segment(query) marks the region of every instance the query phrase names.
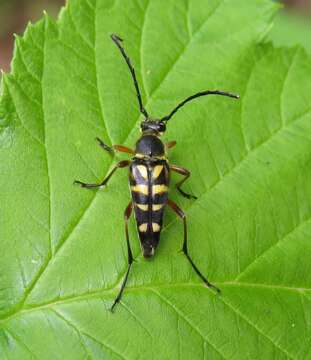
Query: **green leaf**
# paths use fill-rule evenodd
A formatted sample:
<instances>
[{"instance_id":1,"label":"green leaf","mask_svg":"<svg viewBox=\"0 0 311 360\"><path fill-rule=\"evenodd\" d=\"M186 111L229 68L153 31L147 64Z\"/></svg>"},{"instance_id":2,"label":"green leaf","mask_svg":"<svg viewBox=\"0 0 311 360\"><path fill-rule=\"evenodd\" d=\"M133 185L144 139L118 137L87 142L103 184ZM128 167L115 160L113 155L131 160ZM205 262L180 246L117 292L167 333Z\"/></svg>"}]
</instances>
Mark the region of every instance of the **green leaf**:
<instances>
[{"instance_id":1,"label":"green leaf","mask_svg":"<svg viewBox=\"0 0 311 360\"><path fill-rule=\"evenodd\" d=\"M29 25L23 38L17 38L12 74L3 76L0 106L0 182L1 190L0 242L3 256L0 261L0 357L4 359L132 359L143 358L168 359L311 359L310 341L311 281L310 263L311 171L310 133L311 127L311 60L302 49L275 49L270 45L256 45L269 28L277 5L267 0L248 1L137 1L71 0L56 23L47 16L34 26ZM141 258L134 221L130 225L130 236L136 258L122 302L113 315L108 311L118 291L127 266L127 255L124 235L123 212L129 200L126 171L119 170L104 191L88 191L72 186L73 180L100 181L118 159L103 153L94 140L97 135L109 144L118 143L133 147L138 136L139 116L133 85L123 60L108 36L112 31L126 39L126 47L136 68L147 108L155 116L165 115L178 101L199 90L217 88L240 93L241 101L217 97L197 100L183 109L169 123L165 140L177 139L178 146L170 152L170 162L191 169L192 175L185 188L198 196L196 201L186 201L172 188L170 196L187 212L189 231L189 251L199 267L223 292L219 295L204 287L179 250L182 243L182 224L168 209L159 248L153 261L148 262Z\"/></svg>"},{"instance_id":2,"label":"green leaf","mask_svg":"<svg viewBox=\"0 0 311 360\"><path fill-rule=\"evenodd\" d=\"M288 11L284 10L279 12L275 19L275 23L271 31L268 35L267 39L275 44L275 46L289 46L302 45L311 54L311 28L310 19L308 16L304 16Z\"/></svg>"}]
</instances>

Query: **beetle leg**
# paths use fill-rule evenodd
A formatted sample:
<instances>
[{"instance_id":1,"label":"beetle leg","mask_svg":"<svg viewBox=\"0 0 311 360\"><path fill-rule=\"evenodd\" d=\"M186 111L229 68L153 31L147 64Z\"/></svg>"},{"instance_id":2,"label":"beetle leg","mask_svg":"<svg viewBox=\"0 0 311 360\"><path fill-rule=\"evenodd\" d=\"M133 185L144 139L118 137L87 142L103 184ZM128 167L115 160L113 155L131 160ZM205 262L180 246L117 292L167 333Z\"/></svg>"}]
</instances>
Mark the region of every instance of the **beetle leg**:
<instances>
[{"instance_id":1,"label":"beetle leg","mask_svg":"<svg viewBox=\"0 0 311 360\"><path fill-rule=\"evenodd\" d=\"M220 293L220 289L219 289L208 281L208 279L202 275L202 274L198 268L193 261L188 253L187 234L187 227L186 216L184 212L183 212L181 208L179 208L177 204L169 199L167 204L168 204L173 211L183 220L184 230L184 240L182 250L194 270L197 274L209 288L213 288L214 289L219 293Z\"/></svg>"},{"instance_id":2,"label":"beetle leg","mask_svg":"<svg viewBox=\"0 0 311 360\"><path fill-rule=\"evenodd\" d=\"M176 145L176 141L170 141L166 143L165 146L166 150L170 149Z\"/></svg>"},{"instance_id":3,"label":"beetle leg","mask_svg":"<svg viewBox=\"0 0 311 360\"><path fill-rule=\"evenodd\" d=\"M127 246L128 254L128 267L123 281L119 292L113 304L110 309L112 313L113 311L115 306L120 302L124 289L126 285L131 267L132 264L134 259L133 258L132 251L130 245L128 229L128 221L131 215L133 207L133 205L132 201L131 201L125 210L124 214L125 224L125 229Z\"/></svg>"},{"instance_id":4,"label":"beetle leg","mask_svg":"<svg viewBox=\"0 0 311 360\"><path fill-rule=\"evenodd\" d=\"M125 146L121 145L115 145L111 146L111 147L105 144L102 140L97 137L96 139L100 146L106 151L107 151L112 154L114 153L114 151L122 152L132 154L133 156L134 152L132 149L131 149Z\"/></svg>"},{"instance_id":5,"label":"beetle leg","mask_svg":"<svg viewBox=\"0 0 311 360\"><path fill-rule=\"evenodd\" d=\"M114 173L118 168L123 168L130 165L131 161L127 160L123 160L116 164L114 167L104 180L99 184L92 184L84 183L80 181L74 181L74 184L80 185L81 187L90 189L91 188L99 188L105 186L108 182Z\"/></svg>"},{"instance_id":6,"label":"beetle leg","mask_svg":"<svg viewBox=\"0 0 311 360\"><path fill-rule=\"evenodd\" d=\"M183 179L176 184L177 189L180 193L183 196L189 199L194 198L192 199L197 199L197 197L193 195L189 194L185 192L181 189L181 185L189 178L191 174L190 171L182 167L171 165L170 168L171 170L176 172L186 177Z\"/></svg>"}]
</instances>

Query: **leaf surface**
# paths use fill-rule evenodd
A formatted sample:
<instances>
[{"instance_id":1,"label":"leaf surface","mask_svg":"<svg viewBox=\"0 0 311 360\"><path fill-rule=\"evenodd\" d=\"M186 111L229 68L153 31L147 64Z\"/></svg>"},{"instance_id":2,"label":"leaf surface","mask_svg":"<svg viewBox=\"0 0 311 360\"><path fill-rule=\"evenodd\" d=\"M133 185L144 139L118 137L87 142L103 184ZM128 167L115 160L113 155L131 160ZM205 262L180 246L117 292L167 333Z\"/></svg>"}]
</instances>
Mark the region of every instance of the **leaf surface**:
<instances>
[{"instance_id":1,"label":"leaf surface","mask_svg":"<svg viewBox=\"0 0 311 360\"><path fill-rule=\"evenodd\" d=\"M0 335L1 357L11 359L132 359L143 358L166 359L311 359L310 341L311 281L310 273L311 195L310 145L311 111L310 91L311 59L300 49L275 49L269 45L256 45L270 26L276 4L265 0L232 2L228 1L188 2L72 0L62 12L57 23L47 16L34 26L30 24L23 38L17 38L12 74L3 76L0 109L0 184L2 191L0 226L0 239L3 252L0 262ZM164 140L177 139L178 146L170 152L170 162L191 169L192 176L185 188L198 196L198 200L190 202L179 197L173 187L170 196L186 211L189 227L189 250L199 267L223 292L218 296L203 286L179 250L182 243L182 225L171 211L167 211L160 245L155 260L148 262L141 258L134 221L130 225L130 236L136 259L122 302L112 315L108 310L119 288L127 266L123 212L129 201L126 171L118 171L105 190L88 191L72 186L73 179L93 182L100 181L120 157L110 157L97 146L94 137L99 136L108 144L120 143L133 147L139 135L139 116L133 85L123 60L108 35L113 31L122 36L137 71L147 109L155 116L163 116L179 101L192 93L208 88L217 88L240 93L241 101L217 97L201 99L188 105L170 121Z\"/></svg>"},{"instance_id":2,"label":"leaf surface","mask_svg":"<svg viewBox=\"0 0 311 360\"><path fill-rule=\"evenodd\" d=\"M305 16L299 13L296 14L294 11L289 11L285 9L279 12L275 19L273 27L267 36L267 40L273 42L275 46L295 46L298 44L302 46L310 53L311 51L311 26L308 14Z\"/></svg>"}]
</instances>

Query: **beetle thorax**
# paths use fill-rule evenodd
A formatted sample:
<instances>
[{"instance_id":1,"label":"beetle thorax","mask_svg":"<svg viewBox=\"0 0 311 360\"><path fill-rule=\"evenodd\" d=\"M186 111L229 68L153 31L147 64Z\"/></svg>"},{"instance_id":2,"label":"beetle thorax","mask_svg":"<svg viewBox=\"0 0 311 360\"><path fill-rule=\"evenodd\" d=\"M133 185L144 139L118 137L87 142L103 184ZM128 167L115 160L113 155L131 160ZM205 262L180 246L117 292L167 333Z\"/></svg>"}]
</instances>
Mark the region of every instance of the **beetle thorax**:
<instances>
[{"instance_id":1,"label":"beetle thorax","mask_svg":"<svg viewBox=\"0 0 311 360\"><path fill-rule=\"evenodd\" d=\"M144 133L137 142L136 144L135 151L137 157L148 157L153 158L151 157L157 158L165 156L165 149L164 145L160 139L159 138L159 137L151 133Z\"/></svg>"}]
</instances>

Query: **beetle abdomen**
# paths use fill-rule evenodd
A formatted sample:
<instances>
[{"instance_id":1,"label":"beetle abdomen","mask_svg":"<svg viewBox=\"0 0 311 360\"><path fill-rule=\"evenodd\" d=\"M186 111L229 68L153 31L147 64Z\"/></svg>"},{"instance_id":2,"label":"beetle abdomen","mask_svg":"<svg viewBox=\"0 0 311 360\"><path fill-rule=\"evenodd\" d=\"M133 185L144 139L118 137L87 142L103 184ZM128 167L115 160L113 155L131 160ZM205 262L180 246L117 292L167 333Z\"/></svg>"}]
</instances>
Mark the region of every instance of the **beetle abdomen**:
<instances>
[{"instance_id":1,"label":"beetle abdomen","mask_svg":"<svg viewBox=\"0 0 311 360\"><path fill-rule=\"evenodd\" d=\"M158 244L162 227L164 210L168 199L169 173L169 167L166 160L152 160L148 161L140 159L134 159L130 167L130 181L131 191L135 214L137 226L144 257L152 257Z\"/></svg>"}]
</instances>

